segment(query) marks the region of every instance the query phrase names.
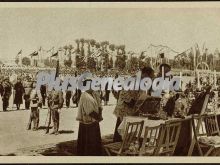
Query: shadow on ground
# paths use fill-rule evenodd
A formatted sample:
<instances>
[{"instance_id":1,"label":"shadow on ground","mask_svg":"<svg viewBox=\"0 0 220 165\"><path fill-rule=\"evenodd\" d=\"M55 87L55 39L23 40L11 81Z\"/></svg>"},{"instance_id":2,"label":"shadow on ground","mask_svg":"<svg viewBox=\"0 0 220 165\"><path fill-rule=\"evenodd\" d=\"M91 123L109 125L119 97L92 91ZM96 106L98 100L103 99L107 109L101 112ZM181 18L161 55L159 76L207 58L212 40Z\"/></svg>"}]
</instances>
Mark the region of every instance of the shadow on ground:
<instances>
[{"instance_id":1,"label":"shadow on ground","mask_svg":"<svg viewBox=\"0 0 220 165\"><path fill-rule=\"evenodd\" d=\"M72 130L61 130L60 129L59 134L71 134L75 132ZM46 130L47 128L47 126L41 126L37 129L40 130ZM49 129L52 129L54 127L50 126Z\"/></svg>"},{"instance_id":2,"label":"shadow on ground","mask_svg":"<svg viewBox=\"0 0 220 165\"><path fill-rule=\"evenodd\" d=\"M46 149L42 152L39 154L46 156L77 156L77 150L76 152L77 144L77 140L72 140L74 141L68 141L59 143L55 145L55 147L50 148ZM103 145L107 144L112 142L113 138L112 140L112 135L108 135L103 137L102 136L102 141ZM107 155L105 151L104 150L103 148L102 156L106 156Z\"/></svg>"},{"instance_id":3,"label":"shadow on ground","mask_svg":"<svg viewBox=\"0 0 220 165\"><path fill-rule=\"evenodd\" d=\"M70 130L61 130L60 129L59 134L70 134L75 132L71 130Z\"/></svg>"},{"instance_id":4,"label":"shadow on ground","mask_svg":"<svg viewBox=\"0 0 220 165\"><path fill-rule=\"evenodd\" d=\"M46 130L47 128L47 126L42 126L38 127L38 130ZM50 126L49 129L53 128L54 127Z\"/></svg>"}]
</instances>

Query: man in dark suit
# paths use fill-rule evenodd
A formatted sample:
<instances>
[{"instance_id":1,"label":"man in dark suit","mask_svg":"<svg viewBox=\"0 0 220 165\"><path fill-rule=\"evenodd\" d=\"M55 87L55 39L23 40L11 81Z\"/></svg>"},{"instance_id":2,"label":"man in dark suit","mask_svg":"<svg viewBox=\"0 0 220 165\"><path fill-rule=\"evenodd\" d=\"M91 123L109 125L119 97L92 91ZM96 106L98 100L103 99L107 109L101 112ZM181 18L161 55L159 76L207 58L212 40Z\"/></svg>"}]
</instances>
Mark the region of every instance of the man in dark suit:
<instances>
[{"instance_id":1,"label":"man in dark suit","mask_svg":"<svg viewBox=\"0 0 220 165\"><path fill-rule=\"evenodd\" d=\"M40 90L41 95L42 99L42 103L44 107L45 106L45 102L47 94L46 91L46 85L41 85Z\"/></svg>"},{"instance_id":2,"label":"man in dark suit","mask_svg":"<svg viewBox=\"0 0 220 165\"><path fill-rule=\"evenodd\" d=\"M3 81L2 85L3 87L2 102L3 100L3 111L7 111L7 109L9 105L9 100L12 93L12 86L9 80L9 77L6 77Z\"/></svg>"}]
</instances>

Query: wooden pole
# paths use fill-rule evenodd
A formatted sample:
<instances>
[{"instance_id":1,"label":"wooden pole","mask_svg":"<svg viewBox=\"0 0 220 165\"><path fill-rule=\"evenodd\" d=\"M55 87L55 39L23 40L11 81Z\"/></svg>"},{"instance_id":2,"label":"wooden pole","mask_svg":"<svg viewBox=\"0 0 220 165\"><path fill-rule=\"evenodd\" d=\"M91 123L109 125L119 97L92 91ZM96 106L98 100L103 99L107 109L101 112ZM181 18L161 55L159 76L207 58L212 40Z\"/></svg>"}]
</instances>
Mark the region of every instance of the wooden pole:
<instances>
[{"instance_id":1,"label":"wooden pole","mask_svg":"<svg viewBox=\"0 0 220 165\"><path fill-rule=\"evenodd\" d=\"M217 79L216 70L214 70L214 86L215 90L217 86Z\"/></svg>"}]
</instances>

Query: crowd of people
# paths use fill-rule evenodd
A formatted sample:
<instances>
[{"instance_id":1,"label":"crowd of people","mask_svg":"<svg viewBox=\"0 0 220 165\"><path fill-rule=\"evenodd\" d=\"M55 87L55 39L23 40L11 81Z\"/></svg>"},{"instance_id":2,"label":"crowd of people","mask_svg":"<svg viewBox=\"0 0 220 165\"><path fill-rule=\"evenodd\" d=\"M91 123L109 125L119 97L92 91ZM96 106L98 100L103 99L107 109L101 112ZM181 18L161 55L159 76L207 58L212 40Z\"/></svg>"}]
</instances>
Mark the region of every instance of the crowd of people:
<instances>
[{"instance_id":1,"label":"crowd of people","mask_svg":"<svg viewBox=\"0 0 220 165\"><path fill-rule=\"evenodd\" d=\"M27 129L36 131L39 127L39 112L42 107L48 107L49 111L49 120L46 132L47 134L49 132L50 120L52 117L53 125L53 131L51 134L59 135L59 115L63 107L64 101L67 108L69 108L72 101L78 107L78 111L76 120L79 121L79 125L77 145L77 152L79 156L101 155L102 151L101 132L99 124L103 119L102 114L103 107L102 106L102 100L107 106L111 92L117 101L114 111L114 115L116 116L117 120L115 124L115 129L113 139L114 142L118 142L122 141L122 137L118 132L118 128L120 124L125 116L138 116L145 111L145 107L143 105L147 98L151 98L152 87L149 91L135 90L122 90L118 91L105 89L104 91L95 91L90 88L88 91L81 91L77 89L74 91L48 91L46 85L41 85L40 90L36 90L36 74L21 74L23 75L16 74L16 80L10 80L9 74L2 73L0 85L0 92L2 99L4 112L8 111L9 101L10 97L13 97L13 102L16 106L17 110L19 110L21 104L25 103L25 109L30 110L30 116ZM182 117L189 112L189 101L191 102L197 96L192 94L197 90L194 82L189 82L186 87L185 91L177 91L173 92L164 90L162 100L163 100L162 111L168 116L176 115L176 117ZM170 65L166 64L161 64L158 74L150 67L143 67L141 70L141 78L149 78L153 79L171 71ZM112 75L102 73L97 76L111 76L115 78L119 76L118 74ZM92 81L93 77L88 77L83 80L84 85L87 81ZM86 70L82 70L79 72L74 72L75 77ZM137 72L133 71L131 76L135 77ZM170 75L164 78L172 78L172 75ZM205 91L207 88L207 83L204 89ZM60 76L64 76L66 74L60 74ZM33 122L33 129L31 126Z\"/></svg>"}]
</instances>

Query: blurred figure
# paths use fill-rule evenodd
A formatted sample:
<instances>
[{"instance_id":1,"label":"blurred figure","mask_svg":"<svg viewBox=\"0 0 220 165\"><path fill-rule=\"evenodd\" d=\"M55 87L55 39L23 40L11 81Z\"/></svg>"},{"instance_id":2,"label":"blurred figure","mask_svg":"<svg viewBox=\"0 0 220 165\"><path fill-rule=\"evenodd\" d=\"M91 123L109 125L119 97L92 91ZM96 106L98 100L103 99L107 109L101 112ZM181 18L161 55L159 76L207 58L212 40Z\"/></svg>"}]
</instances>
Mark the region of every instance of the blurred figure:
<instances>
[{"instance_id":1,"label":"blurred figure","mask_svg":"<svg viewBox=\"0 0 220 165\"><path fill-rule=\"evenodd\" d=\"M32 86L33 82L32 82L30 77L28 76L27 76L25 81L24 82L24 87L25 91L24 96L25 104L25 108L27 111L30 107L30 95L32 90Z\"/></svg>"},{"instance_id":2,"label":"blurred figure","mask_svg":"<svg viewBox=\"0 0 220 165\"><path fill-rule=\"evenodd\" d=\"M9 100L12 93L12 86L9 80L9 77L6 77L3 81L2 85L3 87L2 102L3 100L3 111L7 111L7 109L9 105Z\"/></svg>"},{"instance_id":3,"label":"blurred figure","mask_svg":"<svg viewBox=\"0 0 220 165\"><path fill-rule=\"evenodd\" d=\"M12 103L16 104L17 110L21 109L20 108L20 105L23 104L23 95L25 92L23 85L20 78L18 78L17 81L14 86L14 94L15 92L14 98L14 102Z\"/></svg>"},{"instance_id":4,"label":"blurred figure","mask_svg":"<svg viewBox=\"0 0 220 165\"><path fill-rule=\"evenodd\" d=\"M72 100L73 104L76 104L76 107L78 107L78 105L81 95L81 91L78 87L78 85L75 91L75 94L73 95ZM75 73L75 77L77 77L78 73L76 71Z\"/></svg>"},{"instance_id":5,"label":"blurred figure","mask_svg":"<svg viewBox=\"0 0 220 165\"><path fill-rule=\"evenodd\" d=\"M0 94L2 98L4 90L2 83L3 85L3 79L2 81L3 77L1 77L0 82Z\"/></svg>"},{"instance_id":6,"label":"blurred figure","mask_svg":"<svg viewBox=\"0 0 220 165\"><path fill-rule=\"evenodd\" d=\"M105 87L105 90L103 94L104 104L104 105L108 105L110 93L110 90L108 90L108 82Z\"/></svg>"},{"instance_id":7,"label":"blurred figure","mask_svg":"<svg viewBox=\"0 0 220 165\"><path fill-rule=\"evenodd\" d=\"M54 129L52 133L51 134L59 135L57 134L59 134L58 129L59 131L59 122L61 109L63 105L64 100L63 97L63 92L61 91L57 91L53 90L49 92L48 99L48 103L50 112L52 117L53 123L53 127ZM47 129L46 133L50 132L49 131L49 129Z\"/></svg>"},{"instance_id":8,"label":"blurred figure","mask_svg":"<svg viewBox=\"0 0 220 165\"><path fill-rule=\"evenodd\" d=\"M65 98L66 102L66 107L69 108L70 104L70 100L72 96L72 91L68 90L67 89ZM71 84L68 84L68 88L70 85Z\"/></svg>"},{"instance_id":9,"label":"blurred figure","mask_svg":"<svg viewBox=\"0 0 220 165\"><path fill-rule=\"evenodd\" d=\"M32 88L33 86L30 96L30 103L31 111L29 121L27 128L27 130L30 130L31 128L31 123L32 125L32 121L34 125L32 130L35 131L38 129L39 123L39 109L41 105L40 105L42 101L42 100L40 92L35 89L36 85L36 84L34 81Z\"/></svg>"},{"instance_id":10,"label":"blurred figure","mask_svg":"<svg viewBox=\"0 0 220 165\"><path fill-rule=\"evenodd\" d=\"M47 95L46 85L41 85L40 90L41 95L42 99L42 105L45 106L45 102Z\"/></svg>"},{"instance_id":11,"label":"blurred figure","mask_svg":"<svg viewBox=\"0 0 220 165\"><path fill-rule=\"evenodd\" d=\"M147 91L130 90L126 91L127 90L121 90L119 94L118 101L114 111L114 114L117 118L114 134L113 138L113 142L118 142L122 141L121 135L118 132L118 128L122 121L125 116L132 116L137 115L138 112L139 114L139 109L143 102L145 97L147 97ZM150 67L143 67L141 71L141 79L145 78L146 77L154 77L154 70ZM134 75L133 75L134 77L136 76Z\"/></svg>"},{"instance_id":12,"label":"blurred figure","mask_svg":"<svg viewBox=\"0 0 220 165\"><path fill-rule=\"evenodd\" d=\"M119 95L120 91L116 91L113 89L112 88L112 93L115 98L117 101L118 103ZM115 79L118 78L118 73L115 74Z\"/></svg>"},{"instance_id":13,"label":"blurred figure","mask_svg":"<svg viewBox=\"0 0 220 165\"><path fill-rule=\"evenodd\" d=\"M169 64L163 63L165 64L161 64L159 67L159 72L157 76L158 77L162 77L163 73L161 72L164 70L164 77L167 78L169 77L170 78L174 77L171 75L165 75L171 71L171 66ZM164 69L162 69L163 67Z\"/></svg>"}]
</instances>

